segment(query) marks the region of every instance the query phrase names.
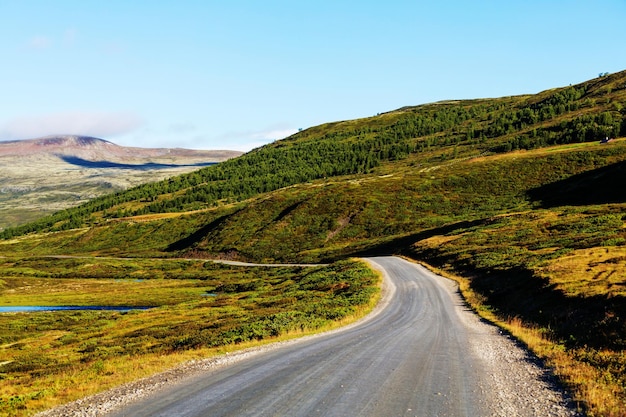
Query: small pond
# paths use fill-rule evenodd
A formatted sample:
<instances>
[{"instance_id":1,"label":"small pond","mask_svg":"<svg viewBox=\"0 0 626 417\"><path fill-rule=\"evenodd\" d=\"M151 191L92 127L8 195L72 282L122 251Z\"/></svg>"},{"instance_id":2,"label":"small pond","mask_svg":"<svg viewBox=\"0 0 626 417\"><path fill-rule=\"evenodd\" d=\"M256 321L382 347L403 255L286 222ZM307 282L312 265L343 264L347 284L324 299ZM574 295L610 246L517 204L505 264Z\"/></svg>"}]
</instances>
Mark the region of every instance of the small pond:
<instances>
[{"instance_id":1,"label":"small pond","mask_svg":"<svg viewBox=\"0 0 626 417\"><path fill-rule=\"evenodd\" d=\"M86 310L94 310L117 311L145 310L152 307L123 306L0 306L0 313L27 312L50 311Z\"/></svg>"}]
</instances>

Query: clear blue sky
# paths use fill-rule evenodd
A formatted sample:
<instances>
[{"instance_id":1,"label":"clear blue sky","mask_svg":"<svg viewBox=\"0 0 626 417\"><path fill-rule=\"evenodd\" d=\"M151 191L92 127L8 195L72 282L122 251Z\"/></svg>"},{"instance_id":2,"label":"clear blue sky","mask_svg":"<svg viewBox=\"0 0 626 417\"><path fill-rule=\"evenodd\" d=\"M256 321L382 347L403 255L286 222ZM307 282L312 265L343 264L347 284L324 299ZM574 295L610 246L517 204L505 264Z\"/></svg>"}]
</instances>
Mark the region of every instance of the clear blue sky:
<instances>
[{"instance_id":1,"label":"clear blue sky","mask_svg":"<svg viewBox=\"0 0 626 417\"><path fill-rule=\"evenodd\" d=\"M592 79L602 72L616 72L626 69L626 0L564 0L432 1L304 0L276 1L206 0L202 1L94 0L68 1L0 0L0 140L23 139L53 134L87 134L128 146L247 150L319 123L370 116L383 111L441 100L490 97L531 93Z\"/></svg>"}]
</instances>

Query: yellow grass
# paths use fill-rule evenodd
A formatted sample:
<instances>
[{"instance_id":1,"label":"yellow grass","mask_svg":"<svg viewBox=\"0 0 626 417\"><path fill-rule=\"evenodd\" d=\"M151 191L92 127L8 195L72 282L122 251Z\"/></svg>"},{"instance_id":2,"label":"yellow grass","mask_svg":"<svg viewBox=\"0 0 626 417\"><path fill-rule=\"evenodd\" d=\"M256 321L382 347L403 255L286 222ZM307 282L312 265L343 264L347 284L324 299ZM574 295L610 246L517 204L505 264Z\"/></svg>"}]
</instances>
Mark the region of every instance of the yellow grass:
<instances>
[{"instance_id":1,"label":"yellow grass","mask_svg":"<svg viewBox=\"0 0 626 417\"><path fill-rule=\"evenodd\" d=\"M602 295L615 296L619 295L626 296L626 247L596 247L587 249L576 250L569 254L554 260L538 271L544 276L549 277L551 283L553 283L568 296L587 296Z\"/></svg>"},{"instance_id":2,"label":"yellow grass","mask_svg":"<svg viewBox=\"0 0 626 417\"><path fill-rule=\"evenodd\" d=\"M79 367L59 374L31 377L24 379L17 392L16 387L0 386L0 397L7 398L18 396L28 398L28 409L18 410L16 414L10 414L16 417L32 415L33 412L44 410L101 392L123 384L160 373L191 361L208 359L234 352L331 330L351 323L365 316L372 308L362 308L353 315L319 329L290 331L278 337L256 341L252 341L215 348L204 348L166 354L144 354L134 357L121 357L94 361L89 368ZM46 343L40 337L32 347L47 349ZM62 334L50 334L44 339L50 341L60 338Z\"/></svg>"}]
</instances>

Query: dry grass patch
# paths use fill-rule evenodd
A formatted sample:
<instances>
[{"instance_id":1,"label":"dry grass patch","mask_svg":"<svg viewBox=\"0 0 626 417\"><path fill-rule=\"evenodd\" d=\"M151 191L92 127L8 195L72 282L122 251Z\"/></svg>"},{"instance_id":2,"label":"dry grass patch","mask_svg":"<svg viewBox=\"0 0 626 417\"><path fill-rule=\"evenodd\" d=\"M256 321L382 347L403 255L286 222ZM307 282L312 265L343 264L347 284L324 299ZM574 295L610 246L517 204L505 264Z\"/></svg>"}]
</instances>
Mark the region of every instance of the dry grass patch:
<instances>
[{"instance_id":1,"label":"dry grass patch","mask_svg":"<svg viewBox=\"0 0 626 417\"><path fill-rule=\"evenodd\" d=\"M538 272L547 278L568 296L582 296L587 297L597 295L613 297L618 295L626 296L626 247L597 247L586 249L576 250L569 254L550 261L545 267L540 268Z\"/></svg>"},{"instance_id":2,"label":"dry grass patch","mask_svg":"<svg viewBox=\"0 0 626 417\"><path fill-rule=\"evenodd\" d=\"M420 241L420 244L422 244L426 247L436 247L443 244L453 241L462 237L462 233L457 235L437 235Z\"/></svg>"}]
</instances>

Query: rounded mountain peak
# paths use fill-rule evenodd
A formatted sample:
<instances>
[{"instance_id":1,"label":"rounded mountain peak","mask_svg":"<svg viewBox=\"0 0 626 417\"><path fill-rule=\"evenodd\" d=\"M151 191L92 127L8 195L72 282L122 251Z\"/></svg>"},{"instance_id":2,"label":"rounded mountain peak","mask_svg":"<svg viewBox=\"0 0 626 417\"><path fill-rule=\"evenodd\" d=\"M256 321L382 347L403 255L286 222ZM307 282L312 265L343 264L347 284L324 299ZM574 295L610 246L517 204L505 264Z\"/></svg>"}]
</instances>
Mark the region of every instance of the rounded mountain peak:
<instances>
[{"instance_id":1,"label":"rounded mountain peak","mask_svg":"<svg viewBox=\"0 0 626 417\"><path fill-rule=\"evenodd\" d=\"M108 146L115 145L108 141L90 136L70 135L51 135L33 140L40 146L67 146L88 147L101 146L103 145Z\"/></svg>"}]
</instances>

